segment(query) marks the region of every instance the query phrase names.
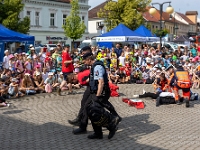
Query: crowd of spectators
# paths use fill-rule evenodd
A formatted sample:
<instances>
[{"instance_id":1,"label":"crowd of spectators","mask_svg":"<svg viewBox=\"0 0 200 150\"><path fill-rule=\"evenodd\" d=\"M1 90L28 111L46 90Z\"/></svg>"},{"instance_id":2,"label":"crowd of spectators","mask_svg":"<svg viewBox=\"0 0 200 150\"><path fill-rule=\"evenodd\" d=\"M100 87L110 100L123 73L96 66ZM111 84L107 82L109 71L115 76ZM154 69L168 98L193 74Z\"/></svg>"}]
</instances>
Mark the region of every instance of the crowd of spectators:
<instances>
[{"instance_id":1,"label":"crowd of spectators","mask_svg":"<svg viewBox=\"0 0 200 150\"><path fill-rule=\"evenodd\" d=\"M18 97L26 95L31 95L45 92L50 93L57 90L59 94L62 90L69 90L69 94L75 94L74 88L81 88L81 84L77 83L72 84L67 82L67 76L72 73L77 75L81 70L82 65L83 65L81 53L76 49L70 50L70 45L61 46L63 45L59 42L56 48L52 48L48 51L44 46L39 53L36 52L33 45L30 45L28 53L20 53L10 54L9 50L5 50L5 54L1 71L0 82L0 92L2 99L0 102L0 106L8 106L3 98ZM119 42L116 46L110 49L103 47L100 49L97 47L91 47L92 53L97 55L97 59L103 61L107 70L109 81L115 84L129 84L133 83L140 84L149 84L153 83L156 76L163 73L167 76L167 72L165 71L170 65L174 66L181 63L188 72L193 83L192 88L199 88L200 84L200 49L194 44L188 48L187 46L182 50L179 46L176 51L171 51L165 47L161 47L158 45L151 46L147 44L143 44L139 49L136 49L130 45L122 46Z\"/></svg>"}]
</instances>

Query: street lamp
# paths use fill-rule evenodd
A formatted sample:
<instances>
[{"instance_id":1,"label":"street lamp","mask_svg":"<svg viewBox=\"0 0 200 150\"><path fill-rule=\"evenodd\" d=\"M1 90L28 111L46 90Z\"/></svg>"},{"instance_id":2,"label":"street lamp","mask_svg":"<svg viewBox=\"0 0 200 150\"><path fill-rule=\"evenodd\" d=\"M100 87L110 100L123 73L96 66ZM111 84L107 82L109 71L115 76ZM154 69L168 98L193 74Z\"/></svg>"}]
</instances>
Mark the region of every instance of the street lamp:
<instances>
[{"instance_id":1,"label":"street lamp","mask_svg":"<svg viewBox=\"0 0 200 150\"><path fill-rule=\"evenodd\" d=\"M162 30L162 20L163 6L164 4L168 3L169 5L166 10L166 11L168 14L172 14L174 11L173 7L169 4L171 4L171 1L167 2L161 3L152 3L152 6L155 5L159 5L160 7L160 30ZM155 7L153 7L149 10L149 12L151 15L155 14L157 10L156 11ZM160 36L160 48L162 44L162 36Z\"/></svg>"},{"instance_id":2,"label":"street lamp","mask_svg":"<svg viewBox=\"0 0 200 150\"><path fill-rule=\"evenodd\" d=\"M174 21L173 34L174 38L176 34L177 36L177 33L174 33L179 29L177 24L176 23L176 17L175 19L176 13L174 13Z\"/></svg>"}]
</instances>

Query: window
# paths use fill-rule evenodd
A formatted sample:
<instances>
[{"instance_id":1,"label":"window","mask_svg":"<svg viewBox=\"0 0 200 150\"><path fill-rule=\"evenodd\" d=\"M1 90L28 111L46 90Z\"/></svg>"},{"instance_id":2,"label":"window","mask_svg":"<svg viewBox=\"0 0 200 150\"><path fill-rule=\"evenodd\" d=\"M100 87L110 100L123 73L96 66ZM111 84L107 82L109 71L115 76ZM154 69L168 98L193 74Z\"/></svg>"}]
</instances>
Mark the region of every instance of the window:
<instances>
[{"instance_id":1,"label":"window","mask_svg":"<svg viewBox=\"0 0 200 150\"><path fill-rule=\"evenodd\" d=\"M35 12L35 25L38 26L40 25L39 18L40 20L40 13L39 12Z\"/></svg>"},{"instance_id":2,"label":"window","mask_svg":"<svg viewBox=\"0 0 200 150\"><path fill-rule=\"evenodd\" d=\"M66 25L66 21L67 15L65 14L63 14L63 25Z\"/></svg>"},{"instance_id":3,"label":"window","mask_svg":"<svg viewBox=\"0 0 200 150\"><path fill-rule=\"evenodd\" d=\"M82 20L85 24L85 16L82 16Z\"/></svg>"},{"instance_id":4,"label":"window","mask_svg":"<svg viewBox=\"0 0 200 150\"><path fill-rule=\"evenodd\" d=\"M26 16L30 18L31 16L31 11L27 11L26 14Z\"/></svg>"},{"instance_id":5,"label":"window","mask_svg":"<svg viewBox=\"0 0 200 150\"><path fill-rule=\"evenodd\" d=\"M154 25L152 25L153 30L154 29Z\"/></svg>"},{"instance_id":6,"label":"window","mask_svg":"<svg viewBox=\"0 0 200 150\"><path fill-rule=\"evenodd\" d=\"M55 14L54 13L50 13L50 26L55 26Z\"/></svg>"},{"instance_id":7,"label":"window","mask_svg":"<svg viewBox=\"0 0 200 150\"><path fill-rule=\"evenodd\" d=\"M32 25L31 15L31 11L26 11L26 15L30 20L30 24Z\"/></svg>"}]
</instances>

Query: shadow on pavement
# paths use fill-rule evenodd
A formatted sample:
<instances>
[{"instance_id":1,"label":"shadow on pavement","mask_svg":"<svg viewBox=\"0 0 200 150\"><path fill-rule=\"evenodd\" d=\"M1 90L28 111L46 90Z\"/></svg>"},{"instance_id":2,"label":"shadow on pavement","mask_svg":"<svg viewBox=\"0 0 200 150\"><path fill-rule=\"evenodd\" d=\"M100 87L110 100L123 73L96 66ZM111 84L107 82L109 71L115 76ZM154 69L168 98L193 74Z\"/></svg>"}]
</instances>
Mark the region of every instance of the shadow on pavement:
<instances>
[{"instance_id":1,"label":"shadow on pavement","mask_svg":"<svg viewBox=\"0 0 200 150\"><path fill-rule=\"evenodd\" d=\"M61 150L59 149L69 150L73 149L78 150L85 150L96 149L101 150L108 149L124 149L129 150L137 149L133 147L141 148L145 148L147 147L155 150L161 148L154 147L149 145L139 144L136 140L140 138L161 128L159 126L148 121L149 115L144 113L143 115L139 115L123 118L122 122L119 126L119 130L114 137L110 140L107 139L107 135L105 134L103 140L90 140L86 138L88 134L78 135L72 135L73 126L61 125L53 122L49 122L44 124L36 124L15 119L11 117L4 115L0 115L0 126L1 128L0 133L1 149L7 150L23 149L27 150L28 149L46 149Z\"/></svg>"},{"instance_id":2,"label":"shadow on pavement","mask_svg":"<svg viewBox=\"0 0 200 150\"><path fill-rule=\"evenodd\" d=\"M10 110L12 111L7 111L2 114L15 114L23 112L25 110Z\"/></svg>"}]
</instances>

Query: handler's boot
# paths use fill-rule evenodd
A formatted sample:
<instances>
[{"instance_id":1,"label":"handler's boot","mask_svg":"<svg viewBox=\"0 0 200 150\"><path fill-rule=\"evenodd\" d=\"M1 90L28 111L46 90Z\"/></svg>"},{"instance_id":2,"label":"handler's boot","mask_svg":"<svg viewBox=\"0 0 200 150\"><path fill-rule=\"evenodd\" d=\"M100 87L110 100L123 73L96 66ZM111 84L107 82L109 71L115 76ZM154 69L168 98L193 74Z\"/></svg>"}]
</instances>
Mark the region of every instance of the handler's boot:
<instances>
[{"instance_id":1,"label":"handler's boot","mask_svg":"<svg viewBox=\"0 0 200 150\"><path fill-rule=\"evenodd\" d=\"M80 117L78 117L73 120L68 120L68 123L72 125L79 126L80 124Z\"/></svg>"},{"instance_id":2,"label":"handler's boot","mask_svg":"<svg viewBox=\"0 0 200 150\"><path fill-rule=\"evenodd\" d=\"M73 130L73 134L78 135L82 134L86 134L87 132L87 130L85 129L78 128Z\"/></svg>"},{"instance_id":3,"label":"handler's boot","mask_svg":"<svg viewBox=\"0 0 200 150\"><path fill-rule=\"evenodd\" d=\"M108 139L111 139L115 134L118 129L118 127L117 127L119 123L119 118L117 117L112 117L112 121L111 119L110 122L107 128L109 131Z\"/></svg>"},{"instance_id":4,"label":"handler's boot","mask_svg":"<svg viewBox=\"0 0 200 150\"><path fill-rule=\"evenodd\" d=\"M187 109L190 105L189 106L189 101L186 97L186 99L185 100L186 104Z\"/></svg>"},{"instance_id":5,"label":"handler's boot","mask_svg":"<svg viewBox=\"0 0 200 150\"><path fill-rule=\"evenodd\" d=\"M103 134L99 135L97 135L94 133L90 135L88 135L88 139L102 139L103 138Z\"/></svg>"}]
</instances>

